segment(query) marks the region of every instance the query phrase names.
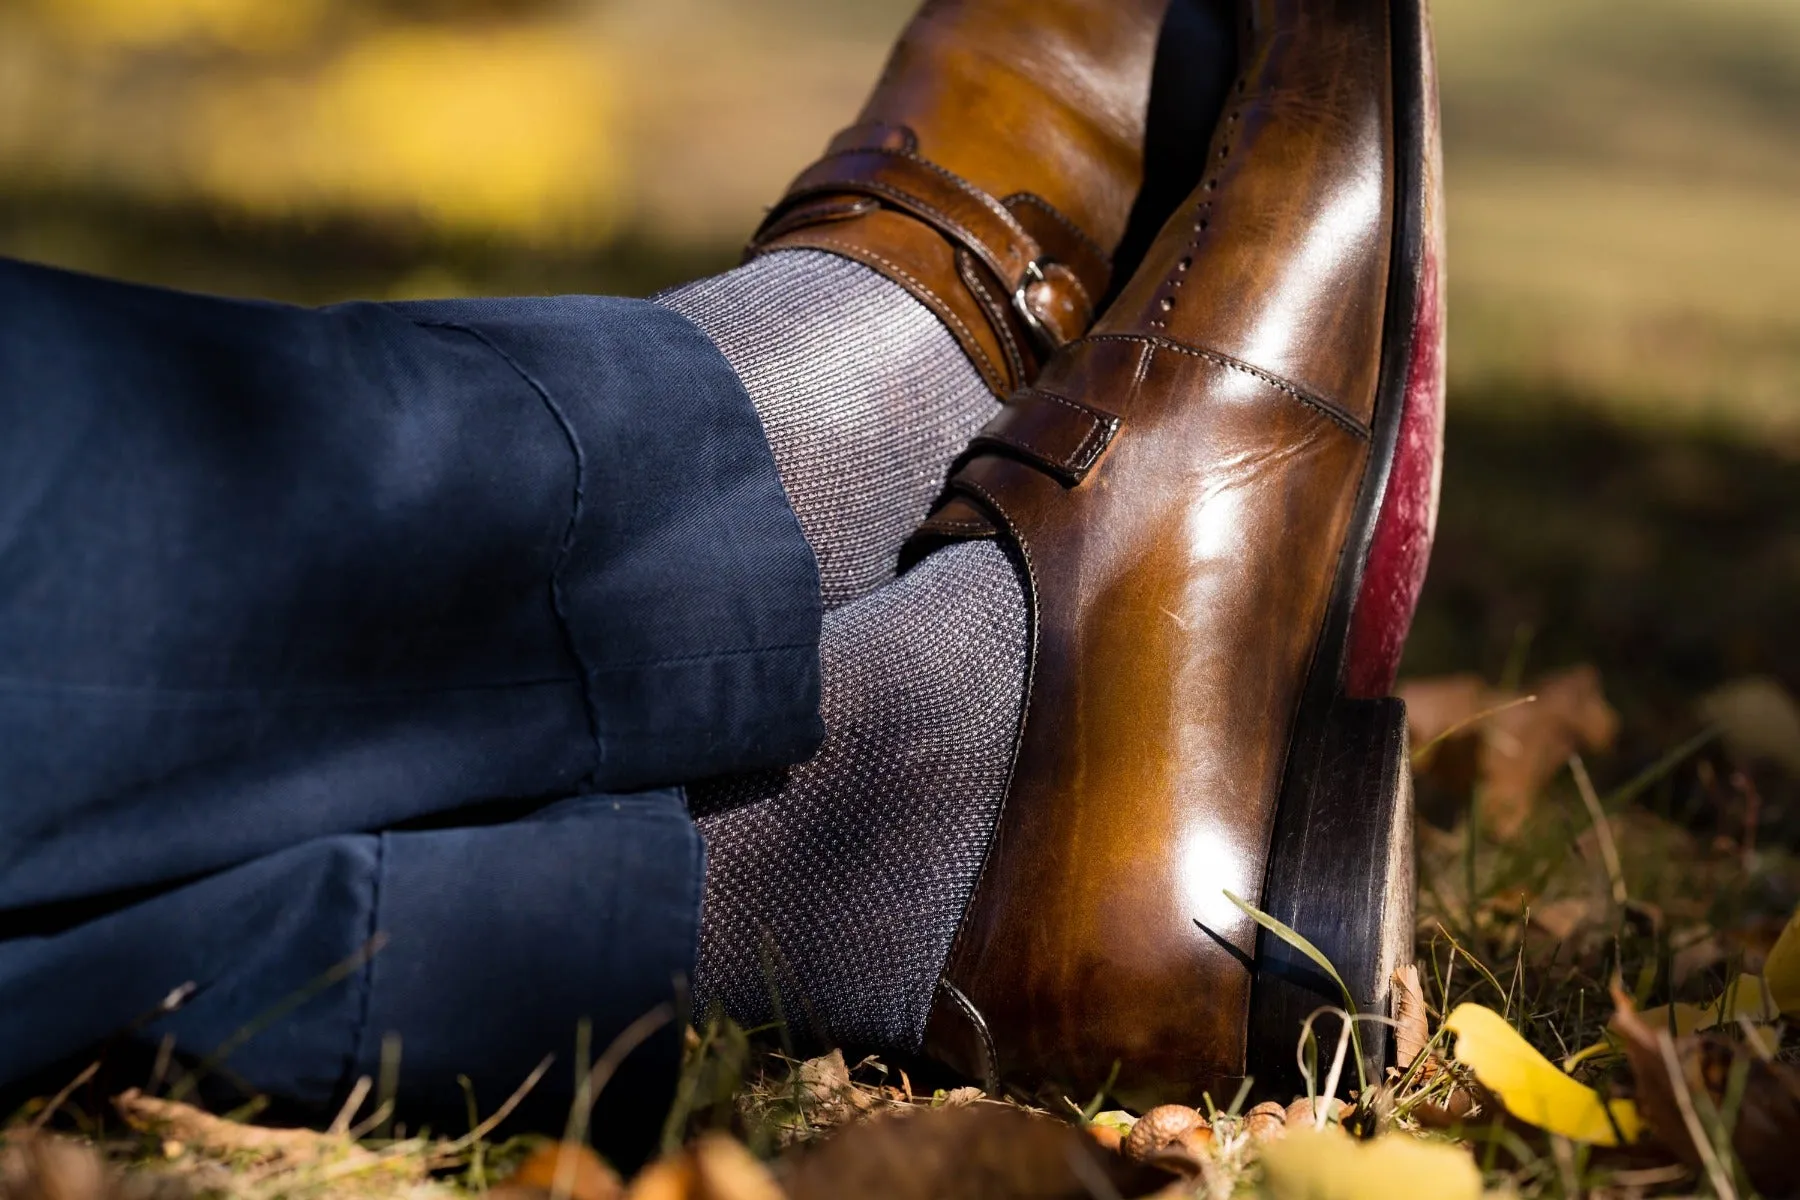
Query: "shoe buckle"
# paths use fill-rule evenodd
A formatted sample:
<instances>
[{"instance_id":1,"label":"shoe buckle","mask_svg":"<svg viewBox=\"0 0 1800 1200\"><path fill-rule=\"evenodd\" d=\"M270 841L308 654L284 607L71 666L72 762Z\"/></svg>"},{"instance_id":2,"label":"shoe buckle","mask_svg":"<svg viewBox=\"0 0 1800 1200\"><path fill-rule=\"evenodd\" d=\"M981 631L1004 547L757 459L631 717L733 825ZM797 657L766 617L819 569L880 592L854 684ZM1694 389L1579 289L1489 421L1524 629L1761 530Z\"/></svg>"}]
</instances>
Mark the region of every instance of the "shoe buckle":
<instances>
[{"instance_id":1,"label":"shoe buckle","mask_svg":"<svg viewBox=\"0 0 1800 1200\"><path fill-rule=\"evenodd\" d=\"M1012 295L1012 305L1031 337L1041 356L1046 358L1062 345L1062 339L1035 313L1028 295L1028 288L1037 283L1049 284L1049 280L1043 267L1054 260L1039 257L1026 264L1023 277Z\"/></svg>"}]
</instances>

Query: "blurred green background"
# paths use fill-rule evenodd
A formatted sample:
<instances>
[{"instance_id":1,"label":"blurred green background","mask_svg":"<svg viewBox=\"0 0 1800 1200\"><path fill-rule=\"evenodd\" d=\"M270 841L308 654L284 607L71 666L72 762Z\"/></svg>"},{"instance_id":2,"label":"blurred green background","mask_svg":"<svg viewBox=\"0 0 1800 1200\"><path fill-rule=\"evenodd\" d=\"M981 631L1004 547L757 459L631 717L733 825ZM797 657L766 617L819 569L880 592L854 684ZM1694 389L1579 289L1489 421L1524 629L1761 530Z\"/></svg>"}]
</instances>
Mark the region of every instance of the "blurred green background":
<instances>
[{"instance_id":1,"label":"blurred green background","mask_svg":"<svg viewBox=\"0 0 1800 1200\"><path fill-rule=\"evenodd\" d=\"M1732 677L1765 672L1800 690L1800 222L1800 2L1786 0L1437 0L1450 225L1451 413L1440 545L1407 663L1411 673L1594 661L1644 748L1676 736L1701 692ZM0 253L176 286L314 302L351 297L588 291L637 293L729 265L763 207L857 107L912 0L0 0Z\"/></svg>"}]
</instances>

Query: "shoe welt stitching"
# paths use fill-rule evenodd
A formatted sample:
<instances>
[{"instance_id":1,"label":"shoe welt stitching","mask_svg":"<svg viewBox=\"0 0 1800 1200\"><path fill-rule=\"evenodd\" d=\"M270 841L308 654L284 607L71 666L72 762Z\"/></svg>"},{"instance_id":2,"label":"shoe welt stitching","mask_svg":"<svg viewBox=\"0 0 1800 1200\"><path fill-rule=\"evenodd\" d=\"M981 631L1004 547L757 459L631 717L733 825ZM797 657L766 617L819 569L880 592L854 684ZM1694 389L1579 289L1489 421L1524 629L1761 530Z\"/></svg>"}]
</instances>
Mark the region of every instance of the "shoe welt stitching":
<instances>
[{"instance_id":1,"label":"shoe welt stitching","mask_svg":"<svg viewBox=\"0 0 1800 1200\"><path fill-rule=\"evenodd\" d=\"M1368 425L1336 403L1315 395L1281 377L1218 352L1190 346L1168 338L1141 334L1092 334L1085 341L1134 342L1202 359L1221 367L1245 374L1313 408L1360 440L1367 441L1372 437Z\"/></svg>"}]
</instances>

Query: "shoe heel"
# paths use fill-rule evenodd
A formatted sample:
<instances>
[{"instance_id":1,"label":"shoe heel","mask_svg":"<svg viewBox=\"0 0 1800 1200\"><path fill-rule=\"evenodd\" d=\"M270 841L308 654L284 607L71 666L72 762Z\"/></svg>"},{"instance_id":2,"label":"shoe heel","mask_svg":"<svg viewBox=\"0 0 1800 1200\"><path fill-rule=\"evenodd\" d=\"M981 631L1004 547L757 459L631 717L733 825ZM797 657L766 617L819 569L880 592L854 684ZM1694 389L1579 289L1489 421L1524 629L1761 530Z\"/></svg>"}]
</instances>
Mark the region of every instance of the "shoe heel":
<instances>
[{"instance_id":1,"label":"shoe heel","mask_svg":"<svg viewBox=\"0 0 1800 1200\"><path fill-rule=\"evenodd\" d=\"M1399 699L1356 700L1336 699L1309 762L1291 762L1277 816L1260 908L1309 940L1329 959L1350 990L1358 1013L1388 1017L1393 970L1411 960L1414 928L1413 807L1405 707ZM1343 992L1310 958L1266 930L1258 930L1247 1041L1247 1071L1256 1078L1256 1093L1286 1100L1308 1091L1295 1054L1306 1017L1323 1006L1344 1006ZM1358 1023L1368 1079L1379 1079L1390 1058L1391 1030L1378 1022ZM1313 1085L1320 1088L1341 1027L1324 1018L1314 1026L1321 1042L1320 1076ZM1346 1063L1339 1090L1356 1086L1355 1063Z\"/></svg>"}]
</instances>

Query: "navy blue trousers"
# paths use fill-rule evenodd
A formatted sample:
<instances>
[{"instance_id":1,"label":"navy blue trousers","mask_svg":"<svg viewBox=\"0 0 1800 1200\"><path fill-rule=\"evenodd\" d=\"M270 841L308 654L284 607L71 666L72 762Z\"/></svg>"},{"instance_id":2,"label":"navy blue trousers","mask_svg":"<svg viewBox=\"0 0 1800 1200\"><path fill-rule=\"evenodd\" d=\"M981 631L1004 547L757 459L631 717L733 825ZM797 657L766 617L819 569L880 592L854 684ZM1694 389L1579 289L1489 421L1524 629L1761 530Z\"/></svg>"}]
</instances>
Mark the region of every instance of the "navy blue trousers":
<instances>
[{"instance_id":1,"label":"navy blue trousers","mask_svg":"<svg viewBox=\"0 0 1800 1200\"><path fill-rule=\"evenodd\" d=\"M462 1110L461 1073L489 1110L548 1052L560 1056L540 1099L567 1097L577 1025L589 1021L596 1055L622 1027L677 995L695 952L704 853L679 789L684 781L798 762L817 745L819 598L816 565L787 503L753 407L717 349L683 318L641 301L589 298L344 305L317 310L182 295L0 261L0 1086L114 1046L175 1044L196 1060L235 1044L220 1069L247 1085L302 1104L330 1105L358 1075L376 1073L385 1035L400 1036L400 1100ZM671 1075L678 1040L669 1028L635 1060L643 1077ZM165 994L191 982L193 996L173 1013L150 1017Z\"/></svg>"}]
</instances>

